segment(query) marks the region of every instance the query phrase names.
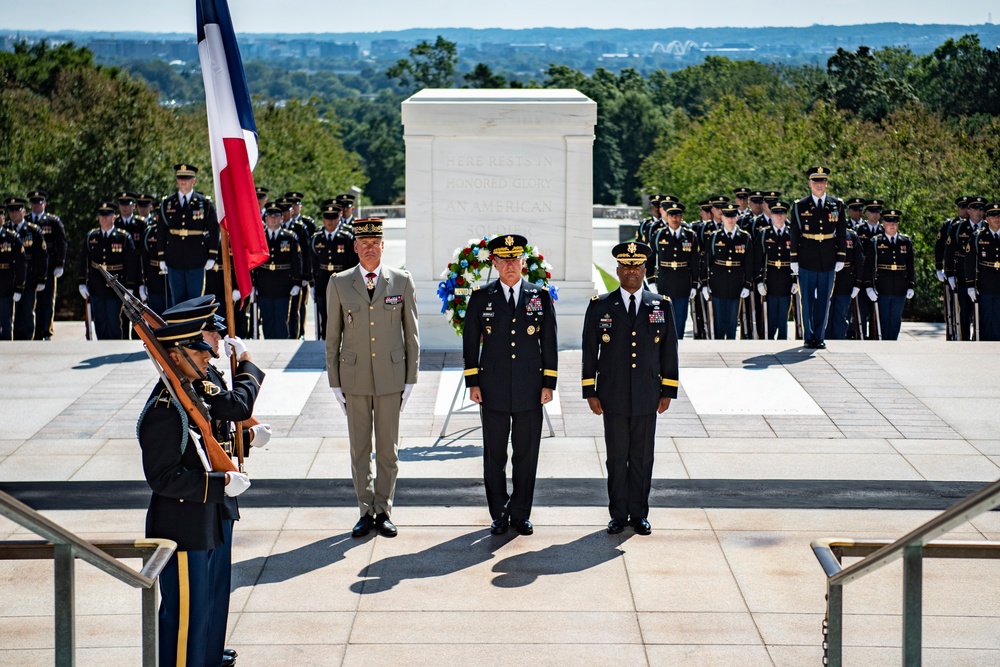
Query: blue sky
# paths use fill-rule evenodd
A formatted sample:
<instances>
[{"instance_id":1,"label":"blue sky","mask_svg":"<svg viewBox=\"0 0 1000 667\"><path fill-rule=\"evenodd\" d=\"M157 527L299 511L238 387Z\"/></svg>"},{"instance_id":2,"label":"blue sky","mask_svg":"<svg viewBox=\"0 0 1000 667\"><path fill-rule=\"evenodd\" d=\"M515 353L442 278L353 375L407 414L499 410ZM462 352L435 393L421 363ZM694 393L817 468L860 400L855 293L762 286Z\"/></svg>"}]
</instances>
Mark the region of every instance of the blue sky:
<instances>
[{"instance_id":1,"label":"blue sky","mask_svg":"<svg viewBox=\"0 0 1000 667\"><path fill-rule=\"evenodd\" d=\"M833 2L778 0L759 2L739 2L735 0L702 0L695 2L660 0L507 0L500 3L477 0L361 0L339 3L328 0L229 0L237 33L284 32L371 32L412 28L470 27L481 28L580 27L603 28L651 28L690 27L843 25L885 22L979 25L987 22L991 11L1000 22L1000 4L993 0L837 0ZM143 3L132 0L0 0L0 29L183 32L194 31L194 0L155 0Z\"/></svg>"}]
</instances>

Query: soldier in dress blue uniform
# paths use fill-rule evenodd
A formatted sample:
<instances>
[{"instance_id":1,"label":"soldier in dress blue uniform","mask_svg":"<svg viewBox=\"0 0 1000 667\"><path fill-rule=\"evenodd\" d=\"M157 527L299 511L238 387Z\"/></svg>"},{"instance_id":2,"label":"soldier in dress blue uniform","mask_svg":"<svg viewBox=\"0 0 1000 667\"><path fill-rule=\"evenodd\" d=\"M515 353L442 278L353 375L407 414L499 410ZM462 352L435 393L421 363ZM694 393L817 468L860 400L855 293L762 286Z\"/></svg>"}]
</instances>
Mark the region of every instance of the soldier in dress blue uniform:
<instances>
[{"instance_id":1,"label":"soldier in dress blue uniform","mask_svg":"<svg viewBox=\"0 0 1000 667\"><path fill-rule=\"evenodd\" d=\"M711 298L714 315L714 339L735 339L740 300L749 296L753 277L753 249L749 235L737 226L736 207L728 205L721 210L724 227L707 238L704 253L702 275L702 292L704 300Z\"/></svg>"},{"instance_id":2,"label":"soldier in dress blue uniform","mask_svg":"<svg viewBox=\"0 0 1000 667\"><path fill-rule=\"evenodd\" d=\"M23 297L25 286L25 254L20 239L14 231L3 224L3 214L0 208L0 340L9 341L13 339L13 325L14 305Z\"/></svg>"},{"instance_id":3,"label":"soldier in dress blue uniform","mask_svg":"<svg viewBox=\"0 0 1000 667\"><path fill-rule=\"evenodd\" d=\"M754 241L756 285L758 294L763 298L763 306L766 310L767 324L766 339L788 340L787 327L792 295L796 293L797 287L791 272L790 259L790 235L787 225L787 212L790 206L784 202L776 201L770 208L772 226L760 231Z\"/></svg>"},{"instance_id":4,"label":"soldier in dress blue uniform","mask_svg":"<svg viewBox=\"0 0 1000 667\"><path fill-rule=\"evenodd\" d=\"M136 196L136 214L145 220L145 224L147 228L151 225L156 224L157 216L158 211L154 210L154 205L156 198L152 193L141 193ZM146 232L144 228L143 234Z\"/></svg>"},{"instance_id":5,"label":"soldier in dress blue uniform","mask_svg":"<svg viewBox=\"0 0 1000 667\"><path fill-rule=\"evenodd\" d=\"M301 290L302 260L297 236L292 232L282 228L281 217L284 208L277 204L270 204L266 209L265 219L266 223L265 235L270 253L269 261L254 269L252 273L264 336L268 339L290 339L289 322L292 298L297 296Z\"/></svg>"},{"instance_id":6,"label":"soldier in dress blue uniform","mask_svg":"<svg viewBox=\"0 0 1000 667\"><path fill-rule=\"evenodd\" d=\"M352 268L358 264L358 256L354 249L354 235L344 227L341 215L342 207L334 203L326 203L322 209L322 218L323 228L312 237L309 248L313 270L314 290L313 298L317 308L319 339L325 340L327 315L326 306L326 290L331 278L338 273Z\"/></svg>"},{"instance_id":7,"label":"soldier in dress blue uniform","mask_svg":"<svg viewBox=\"0 0 1000 667\"><path fill-rule=\"evenodd\" d=\"M146 537L172 539L179 546L159 577L161 600L159 615L159 665L222 665L222 645L214 637L218 636L217 594L228 593L229 587L213 578L212 552L224 545L225 497L237 497L251 485L244 473L212 471L202 440L209 434L199 432L161 379L155 386L139 418L136 430L141 449L144 474L152 492L146 518ZM157 328L153 333L168 351L170 358L209 406L211 418L215 419L213 402L227 398L207 376L211 347L205 342L201 331L206 319L195 318ZM239 384L245 402L252 406L259 388L258 378ZM246 357L240 364L244 371L253 364Z\"/></svg>"},{"instance_id":8,"label":"soldier in dress blue uniform","mask_svg":"<svg viewBox=\"0 0 1000 667\"><path fill-rule=\"evenodd\" d=\"M831 297L829 318L826 333L826 339L841 340L846 338L853 315L851 305L861 292L863 286L864 254L862 243L856 231L849 225L846 229L846 259L843 269L836 273L833 293ZM849 207L853 200L848 200ZM859 322L858 327L864 326ZM866 200L861 200L863 205Z\"/></svg>"},{"instance_id":9,"label":"soldier in dress blue uniform","mask_svg":"<svg viewBox=\"0 0 1000 667\"><path fill-rule=\"evenodd\" d=\"M288 337L294 339L304 338L304 318L300 316L303 312L302 305L304 298L303 292L308 292L311 279L308 248L311 237L305 225L294 217L295 199L285 196L276 200L275 204L281 208L281 228L295 235L301 258L301 267L298 280L300 289L294 296L290 297L290 304L288 318Z\"/></svg>"},{"instance_id":10,"label":"soldier in dress blue uniform","mask_svg":"<svg viewBox=\"0 0 1000 667\"><path fill-rule=\"evenodd\" d=\"M36 293L35 326L34 340L49 340L54 332L54 316L56 293L56 282L63 275L68 243L64 226L60 218L46 211L48 195L44 190L35 190L26 194L32 211L27 220L39 227L44 239L48 254L47 275L44 289Z\"/></svg>"},{"instance_id":11,"label":"soldier in dress blue uniform","mask_svg":"<svg viewBox=\"0 0 1000 667\"><path fill-rule=\"evenodd\" d=\"M968 219L958 221L951 225L951 234L946 241L944 262L946 276L951 288L959 297L959 325L961 340L972 340L973 336L972 332L974 308L967 291L961 287L967 283L965 255L965 249L971 245L971 240L976 231L981 227L987 202L986 198L981 196L969 196L968 201Z\"/></svg>"},{"instance_id":12,"label":"soldier in dress blue uniform","mask_svg":"<svg viewBox=\"0 0 1000 667\"><path fill-rule=\"evenodd\" d=\"M737 209L737 214L738 224L746 231L752 234L749 228L749 220L752 220L753 215L749 207L749 198L751 191L748 187L738 187L733 189L733 202Z\"/></svg>"},{"instance_id":13,"label":"soldier in dress blue uniform","mask_svg":"<svg viewBox=\"0 0 1000 667\"><path fill-rule=\"evenodd\" d=\"M884 200L875 198L866 201L864 213L865 221L855 229L861 245L863 254L867 253L871 246L871 242L874 237L885 232L881 224L881 213L886 204ZM861 329L865 338L870 340L877 338L877 334L871 321L874 304L868 299L867 289L862 289L857 296L859 309L861 317Z\"/></svg>"},{"instance_id":14,"label":"soldier in dress blue uniform","mask_svg":"<svg viewBox=\"0 0 1000 667\"><path fill-rule=\"evenodd\" d=\"M97 269L101 267L120 280L125 287L132 291L136 290L140 283L138 257L129 234L125 230L114 226L115 208L113 202L102 202L97 209L99 226L90 230L85 236L80 256L79 271L79 290L82 297L90 300L92 315L98 340L122 339L126 337L122 328L122 303Z\"/></svg>"},{"instance_id":15,"label":"soldier in dress blue uniform","mask_svg":"<svg viewBox=\"0 0 1000 667\"><path fill-rule=\"evenodd\" d=\"M355 208L355 203L356 197L352 194L342 194L336 196L334 203L342 207L342 212L343 228L354 236Z\"/></svg>"},{"instance_id":16,"label":"soldier in dress blue uniform","mask_svg":"<svg viewBox=\"0 0 1000 667\"><path fill-rule=\"evenodd\" d=\"M10 198L5 201L5 205L9 219L6 225L16 233L22 244L25 255L25 282L22 297L15 303L13 331L14 340L33 340L35 332L35 306L37 293L45 290L47 277L48 255L46 243L40 228L24 218L27 200L20 198Z\"/></svg>"},{"instance_id":17,"label":"soldier in dress blue uniform","mask_svg":"<svg viewBox=\"0 0 1000 667\"><path fill-rule=\"evenodd\" d=\"M616 245L612 252L618 263L617 272L621 288L612 292L593 297L586 312L582 340L582 391L592 412L603 417L606 446L610 519L607 530L611 534L621 533L626 525L632 525L638 535L648 535L651 531L648 516L654 452L656 417L666 411L678 392L678 353L671 301L642 288L644 263L653 250L644 244L633 242Z\"/></svg>"},{"instance_id":18,"label":"soldier in dress blue uniform","mask_svg":"<svg viewBox=\"0 0 1000 667\"><path fill-rule=\"evenodd\" d=\"M656 263L656 284L658 293L671 299L675 320L677 339L683 339L690 301L695 298L699 284L701 249L695 232L683 226L682 217L685 207L682 203L668 203L662 209L667 225L658 230L653 239L651 261Z\"/></svg>"},{"instance_id":19,"label":"soldier in dress blue uniform","mask_svg":"<svg viewBox=\"0 0 1000 667\"><path fill-rule=\"evenodd\" d=\"M139 247L148 222L136 213L138 195L131 192L123 191L115 194L118 204L118 213L114 221L114 226L127 232L132 239L134 247Z\"/></svg>"},{"instance_id":20,"label":"soldier in dress blue uniform","mask_svg":"<svg viewBox=\"0 0 1000 667\"><path fill-rule=\"evenodd\" d=\"M993 203L985 206L985 218L986 226L980 228L973 236L964 254L966 264L964 272L966 282L963 286L971 301L979 303L979 340L988 341L1000 341L1000 203Z\"/></svg>"},{"instance_id":21,"label":"soldier in dress blue uniform","mask_svg":"<svg viewBox=\"0 0 1000 667\"><path fill-rule=\"evenodd\" d=\"M205 284L205 271L212 269L218 260L220 230L215 207L209 199L194 189L198 169L190 164L175 164L176 180L178 191L164 198L161 203L158 221L158 257L162 269L168 271L169 295L169 306L204 294Z\"/></svg>"},{"instance_id":22,"label":"soldier in dress blue uniform","mask_svg":"<svg viewBox=\"0 0 1000 667\"><path fill-rule=\"evenodd\" d=\"M881 340L898 340L905 301L913 297L915 284L913 242L909 237L898 233L899 224L902 214L899 210L892 209L883 213L882 220L885 231L872 240L870 251L865 253L865 285L870 300L877 304L881 328Z\"/></svg>"},{"instance_id":23,"label":"soldier in dress blue uniform","mask_svg":"<svg viewBox=\"0 0 1000 667\"><path fill-rule=\"evenodd\" d=\"M793 274L797 274L801 296L803 334L806 347L821 349L826 347L824 341L831 293L833 289L835 273L842 269L846 260L846 214L843 201L827 194L829 169L820 166L811 168L807 172L811 194L799 200L793 207L790 228L792 237L791 256Z\"/></svg>"},{"instance_id":24,"label":"soldier in dress blue uniform","mask_svg":"<svg viewBox=\"0 0 1000 667\"><path fill-rule=\"evenodd\" d=\"M159 227L153 222L149 222L143 234L141 243L138 249L142 282L139 288L139 295L149 308L160 316L167 307L166 285L167 279L167 273L161 270L160 263L157 258L158 238Z\"/></svg>"},{"instance_id":25,"label":"soldier in dress blue uniform","mask_svg":"<svg viewBox=\"0 0 1000 667\"><path fill-rule=\"evenodd\" d=\"M310 288L314 283L312 260L311 254L308 250L311 241L317 230L315 222L311 217L302 215L302 202L305 196L302 192L293 191L285 193L284 198L292 204L288 228L296 227L301 230L298 234L303 257L303 268L300 294L293 301L293 308L297 302L297 313L296 317L297 329L292 338L304 338L305 332L306 312L310 294Z\"/></svg>"},{"instance_id":26,"label":"soldier in dress blue uniform","mask_svg":"<svg viewBox=\"0 0 1000 667\"><path fill-rule=\"evenodd\" d=\"M659 205L663 195L655 194L650 196L648 202L650 213L650 217L644 219L640 222L637 233L637 239L641 242L645 243L649 233L650 228L658 223L662 223L660 208Z\"/></svg>"},{"instance_id":27,"label":"soldier in dress blue uniform","mask_svg":"<svg viewBox=\"0 0 1000 667\"><path fill-rule=\"evenodd\" d=\"M500 278L472 292L467 308L463 336L464 375L471 401L480 404L483 433L485 491L492 521L491 533L503 534L511 524L523 536L534 532L530 519L541 435L544 404L551 402L556 385L558 357L556 317L551 298L546 288L530 283L522 278L528 241L521 235L505 235L491 240L487 246ZM508 493L505 470L508 457L508 437L511 443L512 493Z\"/></svg>"},{"instance_id":28,"label":"soldier in dress blue uniform","mask_svg":"<svg viewBox=\"0 0 1000 667\"><path fill-rule=\"evenodd\" d=\"M860 226L864 224L864 211L867 203L866 199L859 197L853 197L844 200L848 216L846 223L847 229L855 230Z\"/></svg>"}]
</instances>

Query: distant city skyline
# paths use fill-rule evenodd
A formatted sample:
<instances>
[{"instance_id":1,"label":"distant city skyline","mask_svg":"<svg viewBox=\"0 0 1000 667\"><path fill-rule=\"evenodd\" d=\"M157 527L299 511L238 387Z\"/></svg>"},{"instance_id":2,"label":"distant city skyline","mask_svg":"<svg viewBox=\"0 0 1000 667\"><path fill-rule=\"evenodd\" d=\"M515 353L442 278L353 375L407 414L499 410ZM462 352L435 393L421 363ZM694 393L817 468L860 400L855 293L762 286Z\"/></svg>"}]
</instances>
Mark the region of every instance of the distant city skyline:
<instances>
[{"instance_id":1,"label":"distant city skyline","mask_svg":"<svg viewBox=\"0 0 1000 667\"><path fill-rule=\"evenodd\" d=\"M548 0L543 3L526 0L508 0L499 7L492 3L445 0L414 2L410 0L377 0L340 6L325 0L229 0L237 33L316 33L373 32L423 28L500 28L517 29L546 27L651 29L690 28L834 25L892 22L916 24L980 25L992 21L991 11L1000 9L994 0L962 0L948 3L905 0L845 0L827 3L805 3L800 0L774 0L754 4L732 0L706 0L695 3L668 3L652 0L628 0L611 4L606 0ZM195 0L171 0L137 5L133 0L32 0L0 0L0 30L195 32Z\"/></svg>"}]
</instances>

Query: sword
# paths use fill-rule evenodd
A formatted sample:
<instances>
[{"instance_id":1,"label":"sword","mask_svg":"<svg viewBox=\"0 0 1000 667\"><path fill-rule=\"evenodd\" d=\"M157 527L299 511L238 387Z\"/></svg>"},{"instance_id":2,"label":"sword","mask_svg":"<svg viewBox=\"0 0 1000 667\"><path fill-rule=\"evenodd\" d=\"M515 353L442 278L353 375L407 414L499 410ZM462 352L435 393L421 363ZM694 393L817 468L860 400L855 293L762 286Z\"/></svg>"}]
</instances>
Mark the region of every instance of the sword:
<instances>
[{"instance_id":1,"label":"sword","mask_svg":"<svg viewBox=\"0 0 1000 667\"><path fill-rule=\"evenodd\" d=\"M872 303L873 321L875 322L876 326L877 337L876 340L882 340L882 333L879 313L878 306L877 302L873 301Z\"/></svg>"},{"instance_id":2,"label":"sword","mask_svg":"<svg viewBox=\"0 0 1000 667\"><path fill-rule=\"evenodd\" d=\"M748 298L750 305L750 313L752 332L752 338L756 340L760 338L757 326L757 322L755 304L755 293L752 289Z\"/></svg>"},{"instance_id":3,"label":"sword","mask_svg":"<svg viewBox=\"0 0 1000 667\"><path fill-rule=\"evenodd\" d=\"M697 309L696 297L689 297L689 309L691 313L692 325L692 338L698 338L697 323L697 319L696 315ZM679 332L679 337L683 333Z\"/></svg>"},{"instance_id":4,"label":"sword","mask_svg":"<svg viewBox=\"0 0 1000 667\"><path fill-rule=\"evenodd\" d=\"M797 288L794 302L795 306L796 324L796 333L799 340L803 340L804 336L804 326L801 299L801 287L796 276L796 284Z\"/></svg>"},{"instance_id":5,"label":"sword","mask_svg":"<svg viewBox=\"0 0 1000 667\"><path fill-rule=\"evenodd\" d=\"M954 315L952 311L952 303L950 286L946 280L944 283L944 296L943 303L946 328L946 340L951 341L955 341Z\"/></svg>"},{"instance_id":6,"label":"sword","mask_svg":"<svg viewBox=\"0 0 1000 667\"><path fill-rule=\"evenodd\" d=\"M714 310L710 299L705 300L708 315L706 327L707 331L707 336L709 340L714 340Z\"/></svg>"},{"instance_id":7,"label":"sword","mask_svg":"<svg viewBox=\"0 0 1000 667\"><path fill-rule=\"evenodd\" d=\"M864 340L864 333L863 328L861 325L861 311L857 296L852 300L854 319L854 324L856 340Z\"/></svg>"},{"instance_id":8,"label":"sword","mask_svg":"<svg viewBox=\"0 0 1000 667\"><path fill-rule=\"evenodd\" d=\"M980 341L980 326L979 309L979 305L978 301L974 301L974 324L975 328L974 335L974 340L978 342Z\"/></svg>"},{"instance_id":9,"label":"sword","mask_svg":"<svg viewBox=\"0 0 1000 667\"><path fill-rule=\"evenodd\" d=\"M85 318L86 330L85 332L86 340L91 341L94 335L93 333L92 312L89 297L85 301Z\"/></svg>"},{"instance_id":10,"label":"sword","mask_svg":"<svg viewBox=\"0 0 1000 667\"><path fill-rule=\"evenodd\" d=\"M964 332L961 323L961 310L959 296L955 291L952 291L953 305L952 311L955 324L955 330L956 332L954 340L959 341L963 340Z\"/></svg>"},{"instance_id":11,"label":"sword","mask_svg":"<svg viewBox=\"0 0 1000 667\"><path fill-rule=\"evenodd\" d=\"M768 317L767 310L766 296L762 298L762 316L764 331L764 339L770 340L770 335L768 323ZM786 314L786 320L787 318L787 312Z\"/></svg>"},{"instance_id":12,"label":"sword","mask_svg":"<svg viewBox=\"0 0 1000 667\"><path fill-rule=\"evenodd\" d=\"M252 310L252 338L255 340L259 339L259 313L255 295L252 290L251 295L251 300L250 307Z\"/></svg>"}]
</instances>

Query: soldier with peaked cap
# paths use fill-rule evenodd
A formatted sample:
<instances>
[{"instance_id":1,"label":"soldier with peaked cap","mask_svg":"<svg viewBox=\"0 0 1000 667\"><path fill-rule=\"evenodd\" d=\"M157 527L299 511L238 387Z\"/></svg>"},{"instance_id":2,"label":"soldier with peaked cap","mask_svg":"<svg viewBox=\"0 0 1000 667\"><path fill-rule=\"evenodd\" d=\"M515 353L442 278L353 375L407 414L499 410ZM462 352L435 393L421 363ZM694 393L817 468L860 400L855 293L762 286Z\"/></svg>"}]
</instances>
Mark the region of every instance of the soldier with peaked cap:
<instances>
[{"instance_id":1,"label":"soldier with peaked cap","mask_svg":"<svg viewBox=\"0 0 1000 667\"><path fill-rule=\"evenodd\" d=\"M833 292L831 296L826 338L833 340L846 339L853 315L851 307L854 299L858 298L864 285L864 250L860 238L849 222L845 230L846 238L846 258L843 269L836 273ZM848 200L848 205L852 212L852 219L855 212L856 200ZM864 319L857 325L862 329ZM861 312L860 304L857 312ZM865 205L865 200L860 200Z\"/></svg>"},{"instance_id":2,"label":"soldier with peaked cap","mask_svg":"<svg viewBox=\"0 0 1000 667\"><path fill-rule=\"evenodd\" d=\"M959 297L959 332L962 340L972 340L974 306L966 290L962 287L967 283L965 253L965 249L971 246L971 238L982 226L987 200L982 196L969 196L967 204L968 218L953 223L950 228L950 237L946 239L944 263L946 276L950 286Z\"/></svg>"},{"instance_id":3,"label":"soldier with peaked cap","mask_svg":"<svg viewBox=\"0 0 1000 667\"><path fill-rule=\"evenodd\" d=\"M144 474L152 492L146 518L146 537L170 539L177 543L177 550L168 562L159 578L161 601L159 612L159 665L218 665L222 663L222 648L217 639L219 622L224 637L225 623L223 609L217 609L217 598L224 594L228 598L229 587L217 579L212 561L213 553L224 545L225 498L238 496L251 485L246 474L212 470L203 440L213 434L201 432L189 419L162 379L156 384L139 418L136 430L141 449ZM206 376L212 347L203 339L204 308L195 306L198 316L175 313L180 321L154 330L154 334L178 369L192 384L199 396L208 404L211 418L215 418L213 402L226 398ZM258 381L246 381L239 390L245 403L252 406L259 389ZM244 368L252 365L248 357L243 359Z\"/></svg>"},{"instance_id":4,"label":"soldier with peaked cap","mask_svg":"<svg viewBox=\"0 0 1000 667\"><path fill-rule=\"evenodd\" d=\"M847 229L856 230L859 226L864 224L864 211L868 202L864 198L858 197L853 197L845 200L845 206L847 211L848 217L846 224Z\"/></svg>"},{"instance_id":5,"label":"soldier with peaked cap","mask_svg":"<svg viewBox=\"0 0 1000 667\"><path fill-rule=\"evenodd\" d=\"M299 240L303 258L303 268L301 284L302 288L298 297L293 299L293 308L297 307L295 318L290 318L290 329L294 322L296 330L291 332L293 338L304 338L305 333L306 313L310 289L314 284L312 258L309 248L313 236L316 232L316 224L312 217L302 215L302 202L305 196L302 192L291 191L286 193L283 198L291 203L291 216L287 225L290 229L294 227L299 229Z\"/></svg>"},{"instance_id":6,"label":"soldier with peaked cap","mask_svg":"<svg viewBox=\"0 0 1000 667\"><path fill-rule=\"evenodd\" d=\"M530 520L540 443L544 405L551 402L556 385L558 357L556 316L549 291L522 278L527 250L527 238L509 233L494 238L487 245L499 278L473 291L468 303L463 334L464 376L471 400L479 405L483 431L483 463L485 490L494 534L504 534L511 524L520 535L529 535L534 531ZM511 446L512 493L508 493L505 473L508 456L508 438Z\"/></svg>"},{"instance_id":7,"label":"soldier with peaked cap","mask_svg":"<svg viewBox=\"0 0 1000 667\"><path fill-rule=\"evenodd\" d=\"M663 204L662 209L667 225L658 229L653 238L651 261L656 263L656 284L658 293L672 300L677 338L683 339L688 313L689 302L696 296L700 274L701 249L696 233L682 225L682 215L685 209L683 204L675 202Z\"/></svg>"},{"instance_id":8,"label":"soldier with peaked cap","mask_svg":"<svg viewBox=\"0 0 1000 667\"><path fill-rule=\"evenodd\" d=\"M97 209L99 226L90 230L85 236L79 260L79 290L82 297L90 300L92 316L98 340L126 339L122 321L122 302L105 280L98 268L102 268L121 281L127 289L134 292L140 283L138 260L130 234L114 225L115 208L112 202L102 202Z\"/></svg>"},{"instance_id":9,"label":"soldier with peaked cap","mask_svg":"<svg viewBox=\"0 0 1000 667\"><path fill-rule=\"evenodd\" d=\"M893 208L882 215L882 221L885 231L873 238L869 251L865 253L865 263L864 282L869 299L877 304L882 340L898 340L905 301L913 297L915 284L913 242L909 237L898 233L899 223L903 213Z\"/></svg>"},{"instance_id":10,"label":"soldier with peaked cap","mask_svg":"<svg viewBox=\"0 0 1000 667\"><path fill-rule=\"evenodd\" d=\"M342 207L342 214L343 226L346 231L350 231L353 235L353 227L355 219L355 195L351 194L342 194L336 196L335 203Z\"/></svg>"},{"instance_id":11,"label":"soldier with peaked cap","mask_svg":"<svg viewBox=\"0 0 1000 667\"><path fill-rule=\"evenodd\" d=\"M842 269L846 260L846 215L843 201L826 193L830 171L826 167L819 166L809 169L807 173L811 193L795 203L792 208L790 229L792 238L791 257L793 274L797 274L801 293L803 335L806 347L824 349L829 303L833 288L835 273Z\"/></svg>"},{"instance_id":12,"label":"soldier with peaked cap","mask_svg":"<svg viewBox=\"0 0 1000 667\"><path fill-rule=\"evenodd\" d=\"M652 531L648 519L657 414L665 412L679 391L677 341L670 300L642 289L644 263L653 250L644 244L633 242L616 245L612 252L618 262L617 273L621 288L592 298L586 312L582 340L582 391L592 412L603 417L607 464L610 520L607 531L612 534L620 533L630 524L638 534L647 535Z\"/></svg>"},{"instance_id":13,"label":"soldier with peaked cap","mask_svg":"<svg viewBox=\"0 0 1000 667\"><path fill-rule=\"evenodd\" d=\"M266 339L290 339L289 322L292 300L301 291L302 259L297 236L291 231L283 228L281 222L282 208L278 203L267 205L265 219L266 223L265 236L269 251L269 260L253 270L252 275L256 293L255 300L259 309L262 328Z\"/></svg>"},{"instance_id":14,"label":"soldier with peaked cap","mask_svg":"<svg viewBox=\"0 0 1000 667\"><path fill-rule=\"evenodd\" d=\"M988 341L1000 341L1000 203L991 203L984 207L986 225L975 232L964 253L965 261L964 275L966 282L960 289L964 289L970 300L979 303L979 340Z\"/></svg>"},{"instance_id":15,"label":"soldier with peaked cap","mask_svg":"<svg viewBox=\"0 0 1000 667\"><path fill-rule=\"evenodd\" d=\"M721 212L725 226L707 239L704 253L701 286L703 297L706 301L711 298L715 321L714 334L715 339L735 339L740 300L749 296L753 277L753 250L749 234L738 227L735 207L726 204Z\"/></svg>"},{"instance_id":16,"label":"soldier with peaked cap","mask_svg":"<svg viewBox=\"0 0 1000 667\"><path fill-rule=\"evenodd\" d=\"M649 195L648 203L651 216L640 221L637 233L637 240L644 243L648 237L649 229L654 225L662 221L659 204L663 196L658 194Z\"/></svg>"},{"instance_id":17,"label":"soldier with peaked cap","mask_svg":"<svg viewBox=\"0 0 1000 667\"><path fill-rule=\"evenodd\" d=\"M57 280L63 275L68 243L64 225L59 217L46 211L48 195L44 190L34 190L27 193L27 197L30 203L31 212L26 219L38 227L45 241L48 255L46 280L44 289L36 293L35 327L34 340L49 340L54 332L54 316Z\"/></svg>"},{"instance_id":18,"label":"soldier with peaked cap","mask_svg":"<svg viewBox=\"0 0 1000 667\"><path fill-rule=\"evenodd\" d=\"M0 340L9 341L13 339L13 321L15 304L23 297L25 286L25 253L19 237L12 229L3 224L3 208L0 206Z\"/></svg>"},{"instance_id":19,"label":"soldier with peaked cap","mask_svg":"<svg viewBox=\"0 0 1000 667\"><path fill-rule=\"evenodd\" d=\"M162 199L158 221L158 261L162 262L161 269L168 271L169 295L169 306L204 294L205 282L205 271L212 269L218 260L220 229L215 208L210 199L194 189L198 169L190 164L181 163L174 166L178 191Z\"/></svg>"},{"instance_id":20,"label":"soldier with peaked cap","mask_svg":"<svg viewBox=\"0 0 1000 667\"><path fill-rule=\"evenodd\" d=\"M48 257L47 247L42 233L39 227L25 218L25 209L28 202L22 198L8 198L4 203L9 219L6 224L18 237L23 247L25 255L25 279L23 296L14 304L14 319L13 330L14 340L32 340L35 333L35 314L36 294L46 289Z\"/></svg>"},{"instance_id":21,"label":"soldier with peaked cap","mask_svg":"<svg viewBox=\"0 0 1000 667\"><path fill-rule=\"evenodd\" d=\"M314 288L313 298L317 309L319 339L325 339L327 318L326 303L326 292L329 281L338 273L352 268L358 264L358 257L354 247L354 238L350 231L344 227L342 216L342 207L334 203L327 203L322 208L322 220L323 228L312 236L309 248L313 270Z\"/></svg>"},{"instance_id":22,"label":"soldier with peaked cap","mask_svg":"<svg viewBox=\"0 0 1000 667\"><path fill-rule=\"evenodd\" d=\"M872 246L871 242L876 236L885 232L880 221L885 203L884 199L867 199L864 212L865 221L855 229L862 249L862 255L867 254ZM862 288L857 297L861 317L860 325L864 336L868 339L877 339L877 333L871 323L873 304L868 297L867 291L862 283ZM862 273L864 265L862 262Z\"/></svg>"},{"instance_id":23,"label":"soldier with peaked cap","mask_svg":"<svg viewBox=\"0 0 1000 667\"><path fill-rule=\"evenodd\" d=\"M384 248L382 219L372 218L354 220L355 250L360 258L358 268L336 274L327 286L327 365L330 387L347 417L354 485L361 515L352 532L353 537L365 537L374 527L385 537L394 536L398 531L390 519L398 468L399 417L417 380L419 361L419 339L414 281L408 272L391 268L381 263ZM373 433L375 462L372 467Z\"/></svg>"},{"instance_id":24,"label":"soldier with peaked cap","mask_svg":"<svg viewBox=\"0 0 1000 667\"><path fill-rule=\"evenodd\" d=\"M755 278L757 292L762 298L762 307L766 309L767 329L763 338L769 340L786 340L788 319L791 303L791 297L798 290L791 272L790 259L790 233L787 226L787 213L789 206L786 202L775 201L770 207L771 225L759 232L754 242L755 262Z\"/></svg>"},{"instance_id":25,"label":"soldier with peaked cap","mask_svg":"<svg viewBox=\"0 0 1000 667\"><path fill-rule=\"evenodd\" d=\"M135 211L138 216L143 218L147 227L156 223L156 215L157 211L153 208L156 198L153 194L147 193L141 193L136 196L136 207Z\"/></svg>"}]
</instances>

